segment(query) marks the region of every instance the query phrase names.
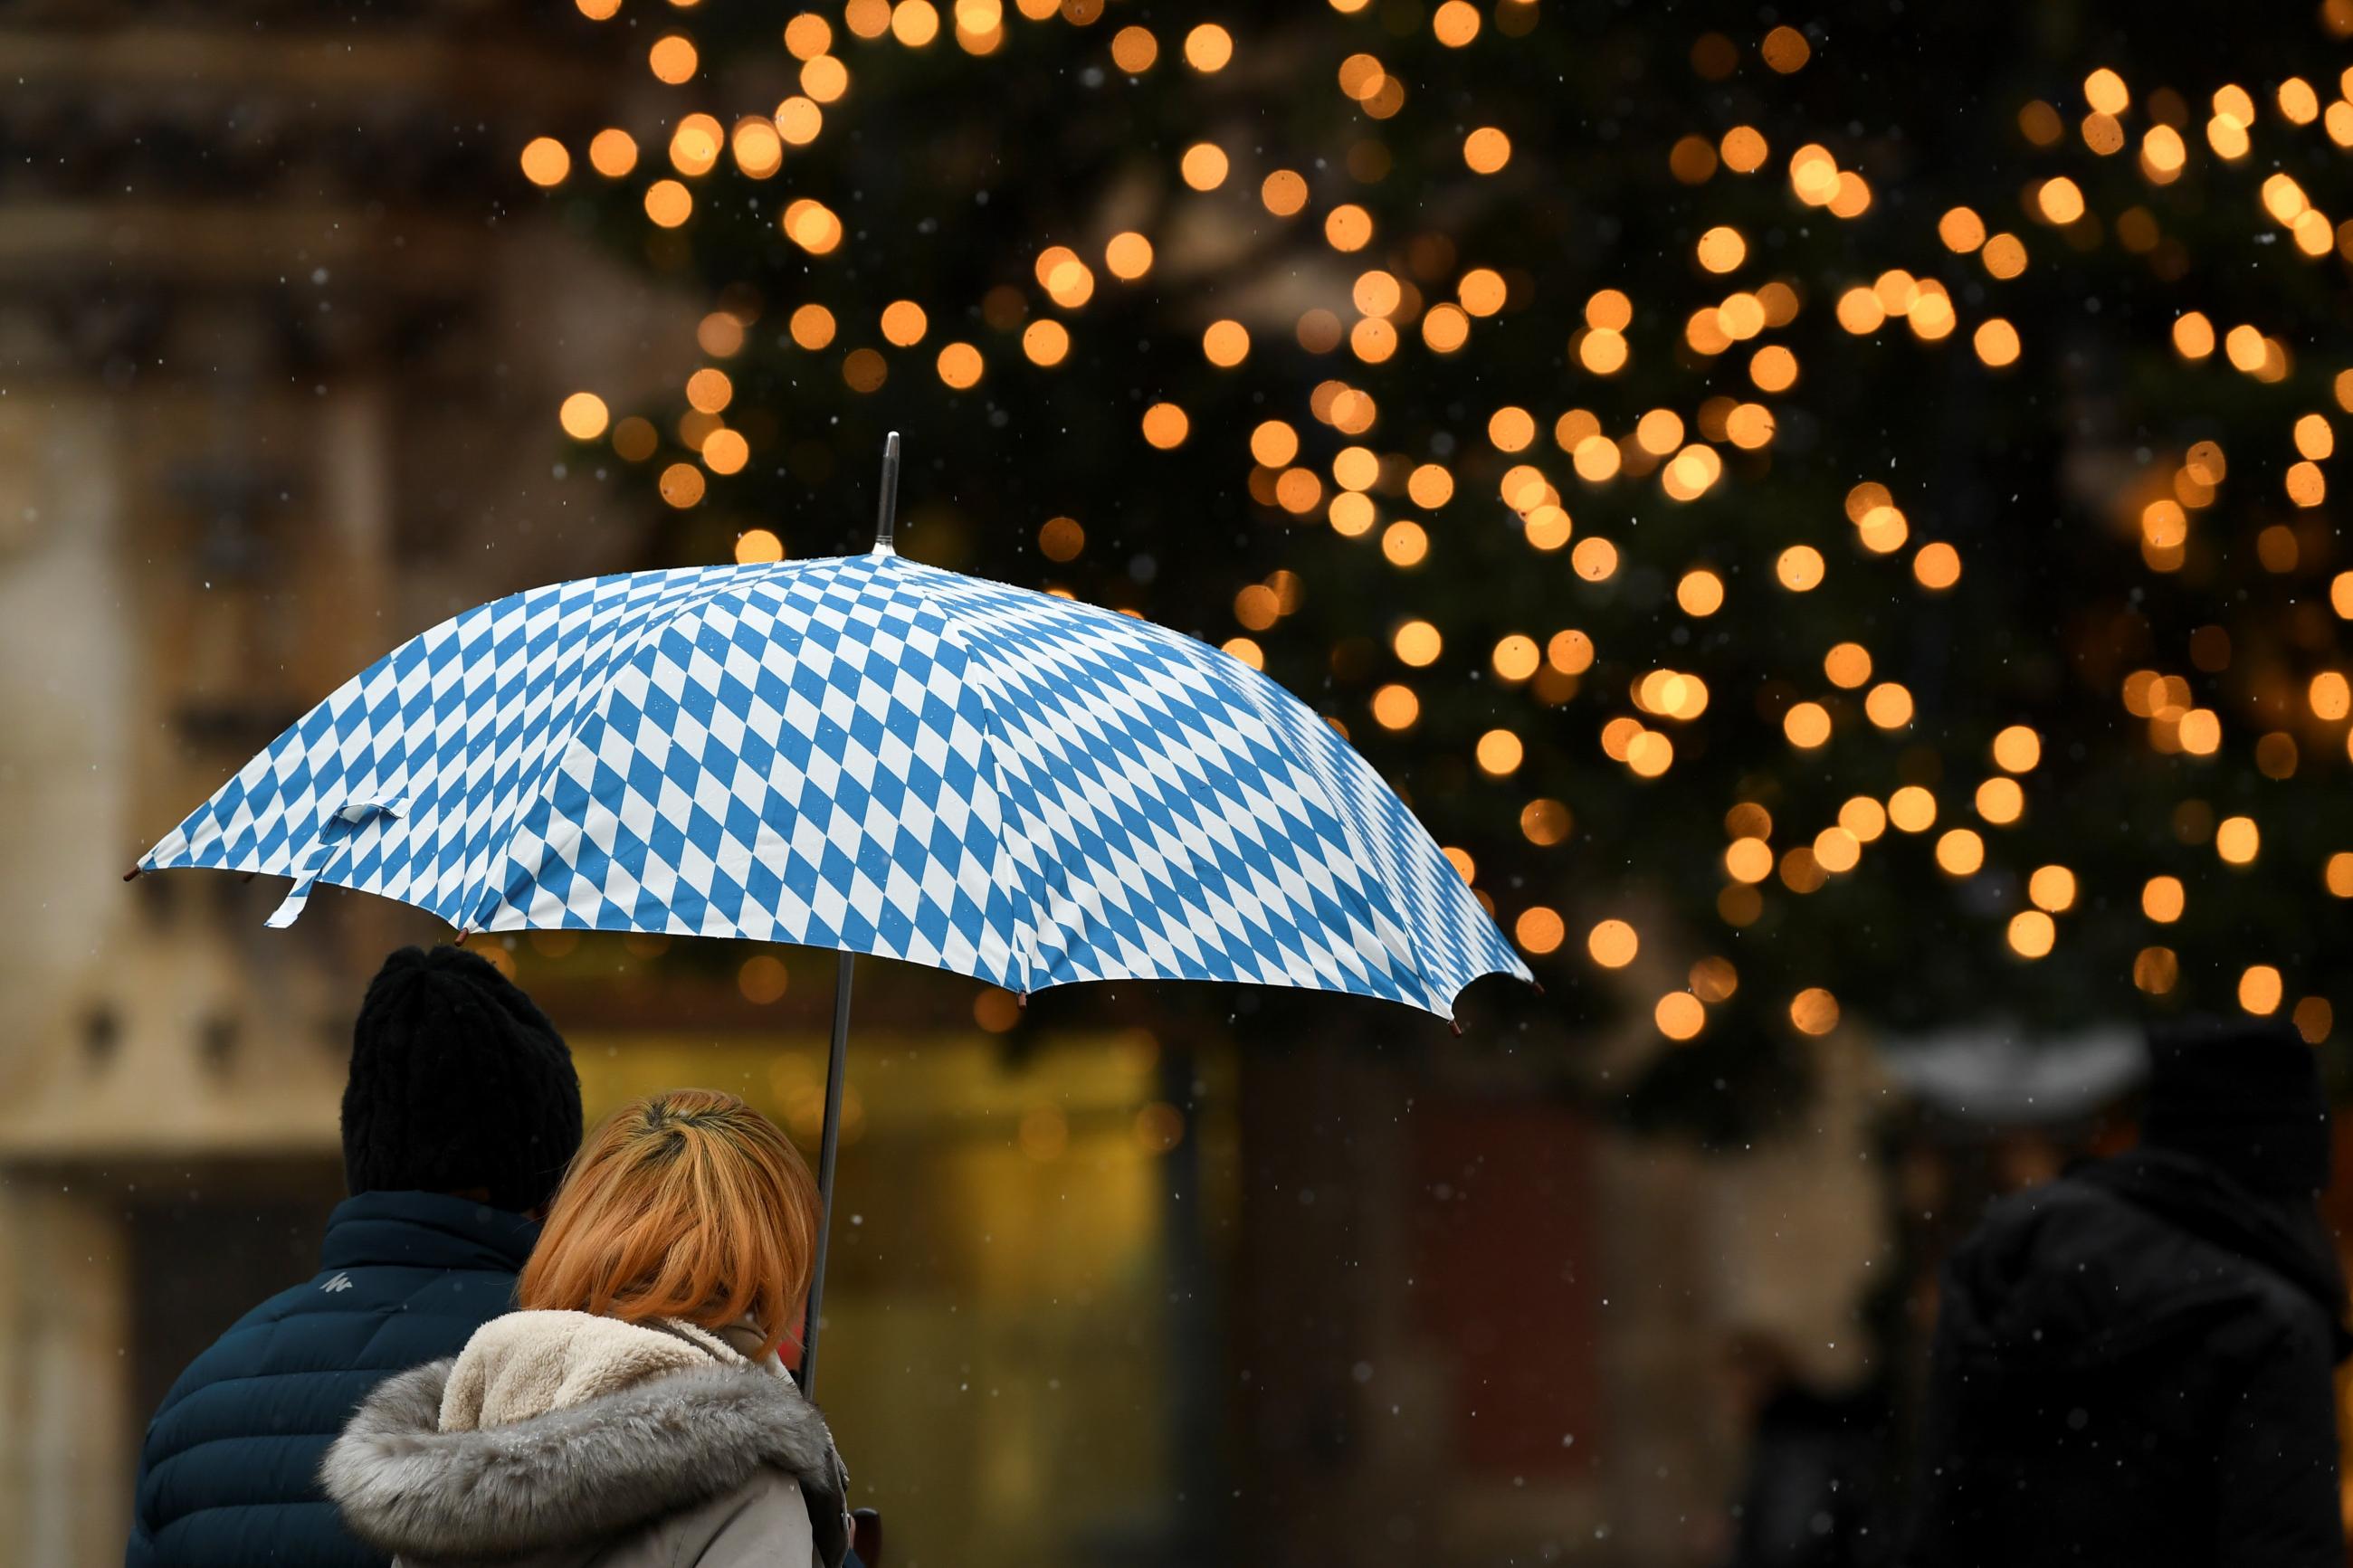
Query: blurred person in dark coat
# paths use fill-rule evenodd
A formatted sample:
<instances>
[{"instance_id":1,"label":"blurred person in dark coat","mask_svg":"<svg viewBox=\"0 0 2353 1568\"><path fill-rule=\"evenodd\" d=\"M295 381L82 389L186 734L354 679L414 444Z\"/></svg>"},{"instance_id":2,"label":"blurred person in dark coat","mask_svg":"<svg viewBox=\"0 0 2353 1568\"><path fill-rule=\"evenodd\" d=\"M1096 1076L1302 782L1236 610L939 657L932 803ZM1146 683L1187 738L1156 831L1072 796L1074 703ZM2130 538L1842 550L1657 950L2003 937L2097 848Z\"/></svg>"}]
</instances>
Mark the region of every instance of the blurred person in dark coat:
<instances>
[{"instance_id":1,"label":"blurred person in dark coat","mask_svg":"<svg viewBox=\"0 0 2353 1568\"><path fill-rule=\"evenodd\" d=\"M1835 1391L1818 1387L1803 1374L1784 1340L1767 1331L1750 1330L1735 1336L1730 1347L1732 1380L1750 1427L1750 1449L1725 1568L1848 1568L1885 1561L1887 1539L1882 1503L1889 1428L1884 1403L1872 1388Z\"/></svg>"},{"instance_id":2,"label":"blurred person in dark coat","mask_svg":"<svg viewBox=\"0 0 2353 1568\"><path fill-rule=\"evenodd\" d=\"M2328 1182L2331 1129L2314 1053L2284 1024L2207 1021L2160 1032L2152 1038L2152 1076L2139 1148L1999 1203L1946 1268L1905 1568L2096 1563L2339 1568L2345 1563L2332 1374L2348 1350L2345 1276L2315 1199Z\"/></svg>"},{"instance_id":3,"label":"blurred person in dark coat","mask_svg":"<svg viewBox=\"0 0 2353 1568\"><path fill-rule=\"evenodd\" d=\"M482 1323L512 1310L517 1275L533 1252L541 1215L583 1136L579 1083L565 1043L533 1002L480 956L445 947L394 952L370 984L357 1021L341 1122L348 1197L330 1215L319 1274L261 1302L195 1361L171 1389L145 1433L126 1568L383 1568L388 1558L347 1531L318 1480L322 1458L352 1412L387 1376L457 1352Z\"/></svg>"}]
</instances>

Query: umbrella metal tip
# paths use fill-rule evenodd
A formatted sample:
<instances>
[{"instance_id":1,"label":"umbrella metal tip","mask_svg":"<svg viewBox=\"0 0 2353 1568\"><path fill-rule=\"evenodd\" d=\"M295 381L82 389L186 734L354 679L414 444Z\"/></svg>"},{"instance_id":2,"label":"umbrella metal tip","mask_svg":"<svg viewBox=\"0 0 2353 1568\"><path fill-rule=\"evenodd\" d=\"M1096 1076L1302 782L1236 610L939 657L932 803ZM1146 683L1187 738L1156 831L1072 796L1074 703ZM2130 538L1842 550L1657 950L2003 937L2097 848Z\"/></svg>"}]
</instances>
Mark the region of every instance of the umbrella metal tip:
<instances>
[{"instance_id":1,"label":"umbrella metal tip","mask_svg":"<svg viewBox=\"0 0 2353 1568\"><path fill-rule=\"evenodd\" d=\"M900 435L896 430L887 433L883 457L877 514L877 533L875 547L877 553L891 552L893 542L901 447Z\"/></svg>"}]
</instances>

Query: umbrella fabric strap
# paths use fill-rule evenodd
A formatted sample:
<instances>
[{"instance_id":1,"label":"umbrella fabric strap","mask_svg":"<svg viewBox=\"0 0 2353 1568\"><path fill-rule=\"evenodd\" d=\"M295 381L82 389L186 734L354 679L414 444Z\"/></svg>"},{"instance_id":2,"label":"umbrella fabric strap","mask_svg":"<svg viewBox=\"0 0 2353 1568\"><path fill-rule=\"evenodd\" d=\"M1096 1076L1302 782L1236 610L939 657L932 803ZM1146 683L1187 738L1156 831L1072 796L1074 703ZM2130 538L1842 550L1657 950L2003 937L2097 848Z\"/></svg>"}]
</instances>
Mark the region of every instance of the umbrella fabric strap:
<instances>
[{"instance_id":1,"label":"umbrella fabric strap","mask_svg":"<svg viewBox=\"0 0 2353 1568\"><path fill-rule=\"evenodd\" d=\"M403 801L369 799L350 802L330 812L322 825L308 859L282 901L267 920L268 928L283 929L291 925L303 911L311 894L335 846L362 825L381 818L396 818L406 808Z\"/></svg>"}]
</instances>

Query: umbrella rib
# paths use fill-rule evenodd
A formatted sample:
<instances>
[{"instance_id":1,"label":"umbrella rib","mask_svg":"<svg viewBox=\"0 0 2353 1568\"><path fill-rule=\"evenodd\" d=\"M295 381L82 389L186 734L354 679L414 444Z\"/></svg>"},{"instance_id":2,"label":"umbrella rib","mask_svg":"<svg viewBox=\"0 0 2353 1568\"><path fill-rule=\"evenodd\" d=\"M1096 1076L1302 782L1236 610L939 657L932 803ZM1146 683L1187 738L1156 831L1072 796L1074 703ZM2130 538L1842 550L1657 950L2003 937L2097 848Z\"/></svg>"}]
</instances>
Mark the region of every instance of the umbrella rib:
<instances>
[{"instance_id":1,"label":"umbrella rib","mask_svg":"<svg viewBox=\"0 0 2353 1568\"><path fill-rule=\"evenodd\" d=\"M1416 952L1398 944L1409 928L1382 880L1354 821L1334 796L1333 788L1308 755L1303 755L1293 772L1301 778L1303 796L1313 795L1334 818L1361 874L1352 889L1345 878L1334 878L1335 894L1345 901L1356 902L1402 979L1409 976L1419 983L1423 997L1434 994L1437 984ZM1197 640L1168 631L1198 672L1224 688L1236 706L1258 711L1273 725L1297 731L1298 716L1283 713L1268 696L1296 703L1296 699L1278 685L1266 694L1252 691L1199 656L1212 651ZM924 589L922 567L907 572L916 592L940 610L946 631L973 663L978 661L949 608ZM1021 955L1026 968L1034 972L1035 924L1024 931L1032 951ZM985 688L976 688L993 729L1000 723ZM1043 841L1039 826L1023 813L1023 823L1033 846ZM1008 814L1016 808L1006 791L999 787L998 795ZM1447 1016L1451 1017L1452 992L1447 992ZM1419 1003L1426 1011L1440 1012L1425 1000Z\"/></svg>"},{"instance_id":2,"label":"umbrella rib","mask_svg":"<svg viewBox=\"0 0 2353 1568\"><path fill-rule=\"evenodd\" d=\"M554 759L533 790L517 799L513 811L496 831L497 843L480 880L460 902L466 915L456 924L461 932L490 928L482 924L505 899L504 874L512 858L515 832L554 789L565 758L588 726L606 716L621 676L643 663L649 669L659 654L663 635L701 616L730 594L741 597L746 584L762 578L731 574L686 598L658 623L649 619L637 647L609 667L593 703L585 704L553 748ZM765 577L765 568L754 568Z\"/></svg>"},{"instance_id":3,"label":"umbrella rib","mask_svg":"<svg viewBox=\"0 0 2353 1568\"><path fill-rule=\"evenodd\" d=\"M903 574L910 590L940 616L942 642L951 643L964 655L966 667L965 684L974 693L983 716L985 743L981 751L987 784L999 804L1000 854L1008 859L1003 841L1005 821L1019 812L1023 837L1034 855L1043 839L1041 826L1018 806L1010 791L1006 788L997 758L999 748L1012 749L1009 735L985 683L973 678L983 663L951 611L953 607L931 593L924 583L924 568L894 555L891 561ZM1008 903L1015 904L1012 956L1020 968L1020 983L1016 994L1025 998L1037 987L1036 911L1024 910L1009 895ZM1008 895L1021 890L1008 884ZM991 867L992 881L996 880L997 868Z\"/></svg>"},{"instance_id":4,"label":"umbrella rib","mask_svg":"<svg viewBox=\"0 0 2353 1568\"><path fill-rule=\"evenodd\" d=\"M1433 981L1418 953L1398 945L1409 928L1397 906L1356 825L1317 765L1313 742L1320 737L1300 735L1302 754L1294 771L1313 787L1345 839L1352 859L1364 874L1356 879L1360 886L1351 889L1339 878L1335 884L1344 898L1352 896L1362 905L1375 932L1392 959L1420 983L1425 996L1434 994ZM1269 681L1282 700L1298 701L1286 689ZM1451 1020L1454 991L1447 991L1445 1016ZM1296 715L1282 715L1295 726ZM1322 725L1310 712L1309 722ZM1439 1009L1421 1004L1433 1014Z\"/></svg>"}]
</instances>

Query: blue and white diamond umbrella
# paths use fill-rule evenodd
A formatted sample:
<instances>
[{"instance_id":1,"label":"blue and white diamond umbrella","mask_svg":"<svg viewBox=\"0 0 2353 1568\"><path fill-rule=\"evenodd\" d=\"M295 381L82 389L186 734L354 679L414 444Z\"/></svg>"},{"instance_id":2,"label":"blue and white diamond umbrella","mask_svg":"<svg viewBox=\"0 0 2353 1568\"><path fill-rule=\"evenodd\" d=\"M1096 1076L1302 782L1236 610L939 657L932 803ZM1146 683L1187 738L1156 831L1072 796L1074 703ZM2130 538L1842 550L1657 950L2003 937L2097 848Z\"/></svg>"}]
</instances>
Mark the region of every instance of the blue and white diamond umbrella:
<instances>
[{"instance_id":1,"label":"blue and white diamond umbrella","mask_svg":"<svg viewBox=\"0 0 2353 1568\"><path fill-rule=\"evenodd\" d=\"M464 933L571 928L742 938L837 949L845 955L834 1045L846 1034L849 954L876 954L971 974L1022 995L1068 982L1137 978L1253 983L1384 996L1451 1017L1456 993L1491 972L1530 977L1461 878L1402 803L1335 731L1272 681L1217 649L1130 616L916 564L890 548L897 437L886 460L883 540L866 556L635 573L535 588L466 612L406 642L319 703L145 855L136 868L211 868L293 879L270 925L290 924L321 882L375 893L431 910ZM833 1117L828 1114L822 1173L829 1194Z\"/></svg>"}]
</instances>

